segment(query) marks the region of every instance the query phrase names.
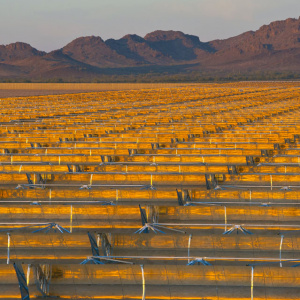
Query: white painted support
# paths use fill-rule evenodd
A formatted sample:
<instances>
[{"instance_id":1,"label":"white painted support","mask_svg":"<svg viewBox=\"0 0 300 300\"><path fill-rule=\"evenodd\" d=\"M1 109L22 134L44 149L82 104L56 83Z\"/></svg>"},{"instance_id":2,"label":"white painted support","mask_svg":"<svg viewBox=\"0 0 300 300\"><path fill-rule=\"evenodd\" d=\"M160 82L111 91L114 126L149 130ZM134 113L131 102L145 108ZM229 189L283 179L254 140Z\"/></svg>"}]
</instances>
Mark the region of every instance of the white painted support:
<instances>
[{"instance_id":1,"label":"white painted support","mask_svg":"<svg viewBox=\"0 0 300 300\"><path fill-rule=\"evenodd\" d=\"M270 182L271 190L272 192L273 184L272 179L272 175L270 175Z\"/></svg>"},{"instance_id":2,"label":"white painted support","mask_svg":"<svg viewBox=\"0 0 300 300\"><path fill-rule=\"evenodd\" d=\"M144 271L144 267L143 265L139 265L141 266L142 276L142 283L143 289L142 300L145 300L145 291L146 293L145 286L145 280Z\"/></svg>"},{"instance_id":3,"label":"white painted support","mask_svg":"<svg viewBox=\"0 0 300 300\"><path fill-rule=\"evenodd\" d=\"M255 299L254 298L254 268L252 265L251 270L251 300Z\"/></svg>"},{"instance_id":4,"label":"white painted support","mask_svg":"<svg viewBox=\"0 0 300 300\"><path fill-rule=\"evenodd\" d=\"M280 246L279 253L280 263L280 267L282 267L282 247L283 243L284 235L281 235Z\"/></svg>"},{"instance_id":5,"label":"white painted support","mask_svg":"<svg viewBox=\"0 0 300 300\"><path fill-rule=\"evenodd\" d=\"M190 263L190 247L192 238L192 234L189 235L188 248L188 263Z\"/></svg>"},{"instance_id":6,"label":"white painted support","mask_svg":"<svg viewBox=\"0 0 300 300\"><path fill-rule=\"evenodd\" d=\"M71 204L70 211L70 233L72 233L72 229L73 215L73 209Z\"/></svg>"},{"instance_id":7,"label":"white painted support","mask_svg":"<svg viewBox=\"0 0 300 300\"><path fill-rule=\"evenodd\" d=\"M10 233L7 233L8 238L7 247L7 264L11 263L10 262L10 246L11 240Z\"/></svg>"},{"instance_id":8,"label":"white painted support","mask_svg":"<svg viewBox=\"0 0 300 300\"><path fill-rule=\"evenodd\" d=\"M27 271L26 280L27 286L29 286L30 280L30 274L31 268L31 264L28 264Z\"/></svg>"},{"instance_id":9,"label":"white painted support","mask_svg":"<svg viewBox=\"0 0 300 300\"><path fill-rule=\"evenodd\" d=\"M97 247L99 248L100 243L100 239L101 239L99 232L97 235Z\"/></svg>"}]
</instances>

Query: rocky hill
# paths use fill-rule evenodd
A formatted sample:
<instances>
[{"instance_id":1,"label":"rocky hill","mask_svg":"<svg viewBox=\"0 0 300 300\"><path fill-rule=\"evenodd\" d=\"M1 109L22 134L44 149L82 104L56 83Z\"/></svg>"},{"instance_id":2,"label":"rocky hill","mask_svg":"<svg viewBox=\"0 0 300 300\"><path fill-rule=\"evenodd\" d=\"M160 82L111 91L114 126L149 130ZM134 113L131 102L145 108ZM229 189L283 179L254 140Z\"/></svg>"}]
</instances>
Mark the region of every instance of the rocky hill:
<instances>
[{"instance_id":1,"label":"rocky hill","mask_svg":"<svg viewBox=\"0 0 300 300\"><path fill-rule=\"evenodd\" d=\"M199 71L228 72L237 71L246 73L256 71L300 71L300 18L273 22L271 24L262 26L259 30L246 32L240 35L228 39L211 41L204 43L196 36L190 35L177 31L154 31L143 37L133 34L127 35L120 39L109 39L105 41L99 37L91 36L78 38L61 49L48 53L35 49L28 44L19 42L0 46L0 79L11 78L44 79L58 77L70 80L85 78L90 78L103 74L129 74L159 70L159 72L182 72L190 70Z\"/></svg>"}]
</instances>

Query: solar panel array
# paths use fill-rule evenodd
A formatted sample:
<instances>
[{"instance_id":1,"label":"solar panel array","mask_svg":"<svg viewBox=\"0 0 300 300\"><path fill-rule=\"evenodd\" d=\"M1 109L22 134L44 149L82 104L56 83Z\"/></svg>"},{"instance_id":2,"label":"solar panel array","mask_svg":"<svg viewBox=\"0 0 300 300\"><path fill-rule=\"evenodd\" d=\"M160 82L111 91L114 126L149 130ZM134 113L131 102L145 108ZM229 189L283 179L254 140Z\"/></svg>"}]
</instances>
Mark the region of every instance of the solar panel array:
<instances>
[{"instance_id":1,"label":"solar panel array","mask_svg":"<svg viewBox=\"0 0 300 300\"><path fill-rule=\"evenodd\" d=\"M76 299L298 299L299 295L300 201L300 90L296 83L238 83L238 84L186 86L187 87L123 91L106 91L94 93L0 99L0 148L0 299L25 299L42 297Z\"/></svg>"}]
</instances>

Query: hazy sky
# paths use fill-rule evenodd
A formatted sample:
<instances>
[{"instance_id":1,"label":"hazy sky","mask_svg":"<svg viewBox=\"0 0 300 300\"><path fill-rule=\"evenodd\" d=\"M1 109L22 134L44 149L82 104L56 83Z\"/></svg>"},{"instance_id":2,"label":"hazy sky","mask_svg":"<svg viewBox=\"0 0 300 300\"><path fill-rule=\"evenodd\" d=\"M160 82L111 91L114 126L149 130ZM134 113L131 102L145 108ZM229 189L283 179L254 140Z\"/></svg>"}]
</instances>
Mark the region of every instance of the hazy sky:
<instances>
[{"instance_id":1,"label":"hazy sky","mask_svg":"<svg viewBox=\"0 0 300 300\"><path fill-rule=\"evenodd\" d=\"M199 36L201 41L207 41L219 38L225 38L236 35L249 30L257 30L261 25L270 23L275 20L282 20L290 17L298 18L300 14L300 0L0 0L1 7L0 14L0 44L6 44L18 41L27 42L38 49L47 51L61 48L76 37L91 35L101 36L104 40L110 38L118 39L128 33L135 33L141 36L158 29L167 30L178 30Z\"/></svg>"}]
</instances>

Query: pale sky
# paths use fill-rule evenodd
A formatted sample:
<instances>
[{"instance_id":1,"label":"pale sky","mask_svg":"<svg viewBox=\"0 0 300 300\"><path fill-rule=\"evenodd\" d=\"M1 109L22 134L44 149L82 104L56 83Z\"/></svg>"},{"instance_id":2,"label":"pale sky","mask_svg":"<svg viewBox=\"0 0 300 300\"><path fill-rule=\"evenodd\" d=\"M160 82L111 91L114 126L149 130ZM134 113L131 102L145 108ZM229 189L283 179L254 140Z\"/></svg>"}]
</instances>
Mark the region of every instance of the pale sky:
<instances>
[{"instance_id":1,"label":"pale sky","mask_svg":"<svg viewBox=\"0 0 300 300\"><path fill-rule=\"evenodd\" d=\"M216 39L223 39L251 30L256 30L261 26L276 20L283 20L290 17L298 18L300 14L300 0L0 0L1 7L0 12L0 44L7 44L18 41L27 42L37 49L47 51L59 49L77 37L93 35L101 37L105 40L109 38L118 39L129 33L142 36L157 29L166 30L176 30L199 36L200 40L204 42Z\"/></svg>"}]
</instances>

